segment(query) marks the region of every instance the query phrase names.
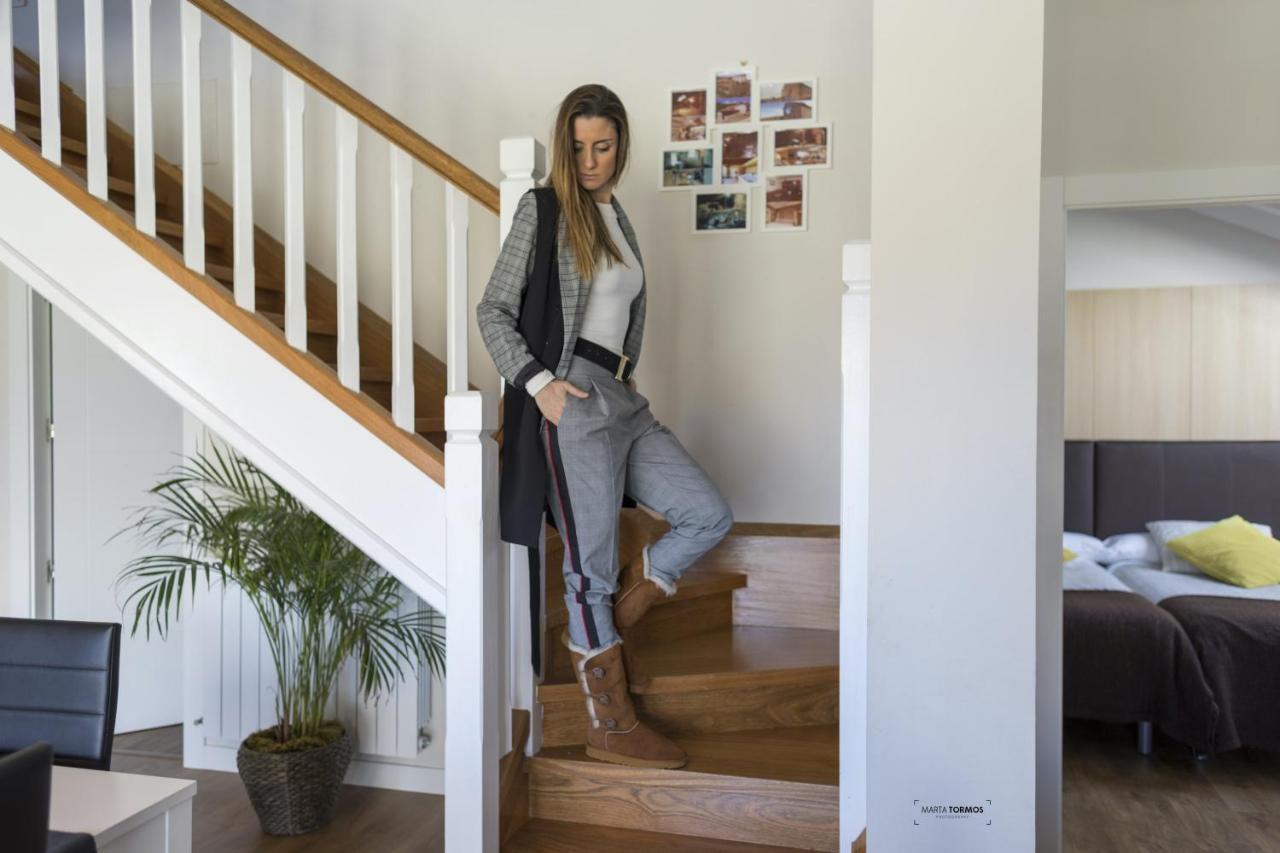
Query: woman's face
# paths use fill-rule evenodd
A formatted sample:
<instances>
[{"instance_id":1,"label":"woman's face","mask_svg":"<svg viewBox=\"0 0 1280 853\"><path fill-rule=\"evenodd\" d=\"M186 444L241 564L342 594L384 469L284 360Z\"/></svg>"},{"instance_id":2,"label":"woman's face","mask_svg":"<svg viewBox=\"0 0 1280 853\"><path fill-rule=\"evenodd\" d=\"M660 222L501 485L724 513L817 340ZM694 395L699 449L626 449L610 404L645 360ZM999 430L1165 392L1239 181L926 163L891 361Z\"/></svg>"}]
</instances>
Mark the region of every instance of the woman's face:
<instances>
[{"instance_id":1,"label":"woman's face","mask_svg":"<svg viewBox=\"0 0 1280 853\"><path fill-rule=\"evenodd\" d=\"M577 116L574 121L574 147L578 180L585 190L593 192L608 184L614 175L617 156L617 134L612 122L608 118Z\"/></svg>"}]
</instances>

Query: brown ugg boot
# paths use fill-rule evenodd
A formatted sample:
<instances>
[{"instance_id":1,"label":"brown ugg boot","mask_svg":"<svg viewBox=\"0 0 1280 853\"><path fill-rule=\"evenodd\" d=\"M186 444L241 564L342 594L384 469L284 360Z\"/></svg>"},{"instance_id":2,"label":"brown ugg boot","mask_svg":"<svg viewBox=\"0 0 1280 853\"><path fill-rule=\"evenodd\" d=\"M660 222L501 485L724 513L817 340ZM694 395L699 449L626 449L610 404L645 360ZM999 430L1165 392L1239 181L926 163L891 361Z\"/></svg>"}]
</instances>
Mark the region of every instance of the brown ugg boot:
<instances>
[{"instance_id":1,"label":"brown ugg boot","mask_svg":"<svg viewBox=\"0 0 1280 853\"><path fill-rule=\"evenodd\" d=\"M648 687L651 681L650 677L642 672L636 664L627 643L627 631L618 631L623 640L623 659L628 678L628 690L633 693L644 693ZM567 627L560 633L560 640L564 646L572 651L574 647L570 640Z\"/></svg>"},{"instance_id":2,"label":"brown ugg boot","mask_svg":"<svg viewBox=\"0 0 1280 853\"><path fill-rule=\"evenodd\" d=\"M599 760L633 766L656 768L679 768L687 762L687 756L680 747L638 719L628 689L621 641L592 653L575 646L570 647L575 675L587 699L589 718L586 742L587 755Z\"/></svg>"},{"instance_id":3,"label":"brown ugg boot","mask_svg":"<svg viewBox=\"0 0 1280 853\"><path fill-rule=\"evenodd\" d=\"M652 574L649 562L649 546L645 545L640 554L630 560L621 570L613 602L614 625L621 630L635 625L656 601L675 594L677 588L667 581Z\"/></svg>"}]
</instances>

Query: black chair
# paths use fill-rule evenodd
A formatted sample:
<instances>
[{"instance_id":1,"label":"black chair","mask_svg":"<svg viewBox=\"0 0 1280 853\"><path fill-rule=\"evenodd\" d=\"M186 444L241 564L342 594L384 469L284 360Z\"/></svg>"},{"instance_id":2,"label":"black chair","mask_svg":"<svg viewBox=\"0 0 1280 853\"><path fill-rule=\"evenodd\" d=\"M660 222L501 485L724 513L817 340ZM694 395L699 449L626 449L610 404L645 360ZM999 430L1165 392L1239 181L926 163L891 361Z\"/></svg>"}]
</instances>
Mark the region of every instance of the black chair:
<instances>
[{"instance_id":1,"label":"black chair","mask_svg":"<svg viewBox=\"0 0 1280 853\"><path fill-rule=\"evenodd\" d=\"M0 759L0 831L3 835L3 849L8 853L96 853L96 843L91 835L84 833L49 832L53 750L48 743L38 742Z\"/></svg>"},{"instance_id":2,"label":"black chair","mask_svg":"<svg viewBox=\"0 0 1280 853\"><path fill-rule=\"evenodd\" d=\"M37 742L0 760L0 831L3 835L3 849L17 853L46 853L49 821L53 749L48 743Z\"/></svg>"},{"instance_id":3,"label":"black chair","mask_svg":"<svg viewBox=\"0 0 1280 853\"><path fill-rule=\"evenodd\" d=\"M52 745L55 765L110 770L118 691L121 624L106 623L0 618L0 755L16 752L39 740Z\"/></svg>"}]
</instances>

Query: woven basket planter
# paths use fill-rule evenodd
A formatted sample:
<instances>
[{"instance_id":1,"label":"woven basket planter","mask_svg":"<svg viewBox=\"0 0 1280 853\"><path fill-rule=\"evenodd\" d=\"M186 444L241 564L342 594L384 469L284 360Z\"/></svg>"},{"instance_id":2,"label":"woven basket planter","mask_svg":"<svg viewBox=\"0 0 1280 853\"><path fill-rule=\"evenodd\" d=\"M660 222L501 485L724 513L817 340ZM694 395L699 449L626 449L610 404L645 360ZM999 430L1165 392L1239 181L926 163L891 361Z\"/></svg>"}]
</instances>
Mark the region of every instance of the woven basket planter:
<instances>
[{"instance_id":1,"label":"woven basket planter","mask_svg":"<svg viewBox=\"0 0 1280 853\"><path fill-rule=\"evenodd\" d=\"M237 751L237 768L265 833L283 836L304 834L322 828L332 817L337 797L352 756L352 742L345 731L340 737L323 746L298 752L264 753L249 749L243 742Z\"/></svg>"}]
</instances>

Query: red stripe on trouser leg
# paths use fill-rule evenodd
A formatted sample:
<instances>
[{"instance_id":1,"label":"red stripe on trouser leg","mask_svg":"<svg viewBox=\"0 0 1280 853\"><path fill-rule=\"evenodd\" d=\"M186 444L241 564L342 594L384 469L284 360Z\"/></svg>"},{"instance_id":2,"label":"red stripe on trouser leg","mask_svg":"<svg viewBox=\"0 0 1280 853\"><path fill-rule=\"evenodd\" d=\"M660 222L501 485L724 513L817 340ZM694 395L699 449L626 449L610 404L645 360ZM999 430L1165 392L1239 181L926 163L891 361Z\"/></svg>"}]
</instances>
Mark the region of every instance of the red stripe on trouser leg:
<instances>
[{"instance_id":1,"label":"red stripe on trouser leg","mask_svg":"<svg viewBox=\"0 0 1280 853\"><path fill-rule=\"evenodd\" d=\"M590 582L581 569L577 546L576 529L571 512L571 505L567 498L567 490L562 461L558 453L558 446L553 445L551 433L556 427L548 421L545 436L549 467L564 527L563 536L567 556L573 571L580 579L579 589L575 594L589 648L594 648L600 645L595 622L585 601L585 593L590 587Z\"/></svg>"}]
</instances>

